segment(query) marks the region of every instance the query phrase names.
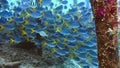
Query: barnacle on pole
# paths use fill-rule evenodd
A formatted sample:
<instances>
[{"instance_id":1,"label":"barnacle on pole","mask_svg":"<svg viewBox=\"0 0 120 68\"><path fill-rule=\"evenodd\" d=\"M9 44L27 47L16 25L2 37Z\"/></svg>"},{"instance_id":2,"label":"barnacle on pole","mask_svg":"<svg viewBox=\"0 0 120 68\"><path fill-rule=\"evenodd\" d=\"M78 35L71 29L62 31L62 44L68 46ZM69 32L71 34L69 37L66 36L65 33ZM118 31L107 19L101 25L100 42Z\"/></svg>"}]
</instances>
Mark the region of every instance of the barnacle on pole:
<instances>
[{"instance_id":1,"label":"barnacle on pole","mask_svg":"<svg viewBox=\"0 0 120 68\"><path fill-rule=\"evenodd\" d=\"M96 32L97 36L98 50L99 67L100 68L118 68L118 45L117 47L118 43L118 13L117 4L117 0L90 0L92 5L93 12L95 17Z\"/></svg>"}]
</instances>

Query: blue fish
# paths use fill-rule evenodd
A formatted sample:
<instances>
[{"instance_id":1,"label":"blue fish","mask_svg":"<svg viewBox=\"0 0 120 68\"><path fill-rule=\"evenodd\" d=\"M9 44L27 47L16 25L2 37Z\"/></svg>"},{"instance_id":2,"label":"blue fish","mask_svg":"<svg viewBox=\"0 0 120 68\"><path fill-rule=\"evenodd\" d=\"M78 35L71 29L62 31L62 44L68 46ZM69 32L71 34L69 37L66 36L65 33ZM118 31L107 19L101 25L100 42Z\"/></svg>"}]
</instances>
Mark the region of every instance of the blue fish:
<instances>
[{"instance_id":1,"label":"blue fish","mask_svg":"<svg viewBox=\"0 0 120 68\"><path fill-rule=\"evenodd\" d=\"M31 2L30 4L30 8L36 8L38 6L35 2Z\"/></svg>"},{"instance_id":2,"label":"blue fish","mask_svg":"<svg viewBox=\"0 0 120 68\"><path fill-rule=\"evenodd\" d=\"M19 6L21 8L24 10L25 10L29 7L28 4L26 4L20 3Z\"/></svg>"},{"instance_id":3,"label":"blue fish","mask_svg":"<svg viewBox=\"0 0 120 68\"><path fill-rule=\"evenodd\" d=\"M75 37L79 37L80 35L81 34L77 32L73 32L72 34L71 32L71 36Z\"/></svg>"},{"instance_id":4,"label":"blue fish","mask_svg":"<svg viewBox=\"0 0 120 68\"><path fill-rule=\"evenodd\" d=\"M80 38L75 38L77 39L76 43L82 43L84 41Z\"/></svg>"},{"instance_id":5,"label":"blue fish","mask_svg":"<svg viewBox=\"0 0 120 68\"><path fill-rule=\"evenodd\" d=\"M32 32L32 30L27 28L23 29L29 34L33 33Z\"/></svg>"},{"instance_id":6,"label":"blue fish","mask_svg":"<svg viewBox=\"0 0 120 68\"><path fill-rule=\"evenodd\" d=\"M97 52L97 46L95 45L92 47L85 47L88 48L89 50L93 50Z\"/></svg>"},{"instance_id":7,"label":"blue fish","mask_svg":"<svg viewBox=\"0 0 120 68\"><path fill-rule=\"evenodd\" d=\"M49 20L53 22L54 23L53 21L55 18L52 13L51 11L48 11L44 12L45 19L46 17L48 21Z\"/></svg>"},{"instance_id":8,"label":"blue fish","mask_svg":"<svg viewBox=\"0 0 120 68\"><path fill-rule=\"evenodd\" d=\"M13 10L16 12L14 13L18 13L22 12L22 8L18 7L15 7Z\"/></svg>"},{"instance_id":9,"label":"blue fish","mask_svg":"<svg viewBox=\"0 0 120 68\"><path fill-rule=\"evenodd\" d=\"M91 57L96 58L98 56L96 52L92 50L90 50L88 51Z\"/></svg>"},{"instance_id":10,"label":"blue fish","mask_svg":"<svg viewBox=\"0 0 120 68\"><path fill-rule=\"evenodd\" d=\"M60 43L58 43L57 46L59 49L65 49L64 45Z\"/></svg>"},{"instance_id":11,"label":"blue fish","mask_svg":"<svg viewBox=\"0 0 120 68\"><path fill-rule=\"evenodd\" d=\"M74 13L78 11L78 9L76 8L71 8L73 9L69 9L69 13Z\"/></svg>"},{"instance_id":12,"label":"blue fish","mask_svg":"<svg viewBox=\"0 0 120 68\"><path fill-rule=\"evenodd\" d=\"M54 39L52 38L46 37L45 40L50 41L50 42Z\"/></svg>"},{"instance_id":13,"label":"blue fish","mask_svg":"<svg viewBox=\"0 0 120 68\"><path fill-rule=\"evenodd\" d=\"M77 6L80 7L84 6L86 4L84 2L80 2L80 4L79 2Z\"/></svg>"},{"instance_id":14,"label":"blue fish","mask_svg":"<svg viewBox=\"0 0 120 68\"><path fill-rule=\"evenodd\" d=\"M42 6L49 6L50 5L52 1L50 0L42 0Z\"/></svg>"},{"instance_id":15,"label":"blue fish","mask_svg":"<svg viewBox=\"0 0 120 68\"><path fill-rule=\"evenodd\" d=\"M66 54L67 53L63 50L58 50L57 53L58 54L61 56L65 56Z\"/></svg>"},{"instance_id":16,"label":"blue fish","mask_svg":"<svg viewBox=\"0 0 120 68\"><path fill-rule=\"evenodd\" d=\"M48 43L47 46L52 47L56 47L56 45L51 43Z\"/></svg>"},{"instance_id":17,"label":"blue fish","mask_svg":"<svg viewBox=\"0 0 120 68\"><path fill-rule=\"evenodd\" d=\"M0 16L8 19L8 18L12 17L12 12L4 11L3 10L0 14Z\"/></svg>"},{"instance_id":18,"label":"blue fish","mask_svg":"<svg viewBox=\"0 0 120 68\"><path fill-rule=\"evenodd\" d=\"M81 53L79 57L81 59L80 62L81 60L83 65L84 63L82 62L86 62L87 55L86 57L85 53Z\"/></svg>"},{"instance_id":19,"label":"blue fish","mask_svg":"<svg viewBox=\"0 0 120 68\"><path fill-rule=\"evenodd\" d=\"M13 36L12 36L14 40L14 43L17 44L21 43L23 41L21 37L20 38L20 34L19 36L15 35Z\"/></svg>"},{"instance_id":20,"label":"blue fish","mask_svg":"<svg viewBox=\"0 0 120 68\"><path fill-rule=\"evenodd\" d=\"M24 4L26 4L28 7L32 5L31 3L34 3L33 0L23 0L19 3Z\"/></svg>"},{"instance_id":21,"label":"blue fish","mask_svg":"<svg viewBox=\"0 0 120 68\"><path fill-rule=\"evenodd\" d=\"M11 25L5 25L5 29L10 30L14 30L15 28L15 26Z\"/></svg>"},{"instance_id":22,"label":"blue fish","mask_svg":"<svg viewBox=\"0 0 120 68\"><path fill-rule=\"evenodd\" d=\"M89 50L85 49L87 48L81 47L77 49L76 52L77 53L85 53Z\"/></svg>"},{"instance_id":23,"label":"blue fish","mask_svg":"<svg viewBox=\"0 0 120 68\"><path fill-rule=\"evenodd\" d=\"M24 23L24 18L18 17L13 20L17 23Z\"/></svg>"},{"instance_id":24,"label":"blue fish","mask_svg":"<svg viewBox=\"0 0 120 68\"><path fill-rule=\"evenodd\" d=\"M78 57L75 57L74 60L78 62L82 60Z\"/></svg>"},{"instance_id":25,"label":"blue fish","mask_svg":"<svg viewBox=\"0 0 120 68\"><path fill-rule=\"evenodd\" d=\"M62 16L63 18L63 20L68 20L72 19L72 18L70 14L67 14Z\"/></svg>"},{"instance_id":26,"label":"blue fish","mask_svg":"<svg viewBox=\"0 0 120 68\"><path fill-rule=\"evenodd\" d=\"M67 4L69 2L66 0L60 2L63 4Z\"/></svg>"},{"instance_id":27,"label":"blue fish","mask_svg":"<svg viewBox=\"0 0 120 68\"><path fill-rule=\"evenodd\" d=\"M32 2L34 0L22 0L22 3Z\"/></svg>"},{"instance_id":28,"label":"blue fish","mask_svg":"<svg viewBox=\"0 0 120 68\"><path fill-rule=\"evenodd\" d=\"M87 26L88 22L90 22L90 19L88 18L82 18L80 19L81 23L84 23L80 25L84 26Z\"/></svg>"},{"instance_id":29,"label":"blue fish","mask_svg":"<svg viewBox=\"0 0 120 68\"><path fill-rule=\"evenodd\" d=\"M6 24L7 23L7 19L1 17L0 20L0 24Z\"/></svg>"},{"instance_id":30,"label":"blue fish","mask_svg":"<svg viewBox=\"0 0 120 68\"><path fill-rule=\"evenodd\" d=\"M65 6L64 5L64 9L67 9L69 7Z\"/></svg>"},{"instance_id":31,"label":"blue fish","mask_svg":"<svg viewBox=\"0 0 120 68\"><path fill-rule=\"evenodd\" d=\"M63 10L63 5L61 5L55 8L55 9L57 12Z\"/></svg>"},{"instance_id":32,"label":"blue fish","mask_svg":"<svg viewBox=\"0 0 120 68\"><path fill-rule=\"evenodd\" d=\"M66 48L62 50L67 54L69 54L70 53L68 49Z\"/></svg>"},{"instance_id":33,"label":"blue fish","mask_svg":"<svg viewBox=\"0 0 120 68\"><path fill-rule=\"evenodd\" d=\"M80 27L78 23L76 22L71 22L69 26L70 30L72 28L79 28Z\"/></svg>"},{"instance_id":34,"label":"blue fish","mask_svg":"<svg viewBox=\"0 0 120 68\"><path fill-rule=\"evenodd\" d=\"M40 18L41 16L42 15L38 12L34 12L30 14L31 17L36 18Z\"/></svg>"},{"instance_id":35,"label":"blue fish","mask_svg":"<svg viewBox=\"0 0 120 68\"><path fill-rule=\"evenodd\" d=\"M58 57L62 57L58 54L56 53L52 56Z\"/></svg>"},{"instance_id":36,"label":"blue fish","mask_svg":"<svg viewBox=\"0 0 120 68\"><path fill-rule=\"evenodd\" d=\"M15 5L12 1L10 4L10 6L14 6Z\"/></svg>"},{"instance_id":37,"label":"blue fish","mask_svg":"<svg viewBox=\"0 0 120 68\"><path fill-rule=\"evenodd\" d=\"M96 43L97 41L97 39L93 39L95 38L91 39L92 44L93 43Z\"/></svg>"},{"instance_id":38,"label":"blue fish","mask_svg":"<svg viewBox=\"0 0 120 68\"><path fill-rule=\"evenodd\" d=\"M6 36L3 37L4 43L8 43L10 41L10 37Z\"/></svg>"},{"instance_id":39,"label":"blue fish","mask_svg":"<svg viewBox=\"0 0 120 68\"><path fill-rule=\"evenodd\" d=\"M94 47L95 45L90 41L88 42L87 43L86 41L85 46L91 47Z\"/></svg>"},{"instance_id":40,"label":"blue fish","mask_svg":"<svg viewBox=\"0 0 120 68\"><path fill-rule=\"evenodd\" d=\"M2 4L2 8L3 10L6 9L6 10L9 9L9 5L7 4Z\"/></svg>"},{"instance_id":41,"label":"blue fish","mask_svg":"<svg viewBox=\"0 0 120 68\"><path fill-rule=\"evenodd\" d=\"M77 42L76 41L76 39L74 38L68 38L68 40L67 41L71 43Z\"/></svg>"},{"instance_id":42,"label":"blue fish","mask_svg":"<svg viewBox=\"0 0 120 68\"><path fill-rule=\"evenodd\" d=\"M80 64L84 67L82 68L89 68L90 66L88 62L86 61L80 62L83 64Z\"/></svg>"},{"instance_id":43,"label":"blue fish","mask_svg":"<svg viewBox=\"0 0 120 68\"><path fill-rule=\"evenodd\" d=\"M70 46L68 47L74 48L76 45L77 44L71 43L67 44Z\"/></svg>"},{"instance_id":44,"label":"blue fish","mask_svg":"<svg viewBox=\"0 0 120 68\"><path fill-rule=\"evenodd\" d=\"M85 33L86 31L86 29L82 27L82 29L81 27L78 31L82 33Z\"/></svg>"},{"instance_id":45,"label":"blue fish","mask_svg":"<svg viewBox=\"0 0 120 68\"><path fill-rule=\"evenodd\" d=\"M44 37L48 37L48 33L47 35L44 31L38 31L40 32L35 32L37 33L41 36Z\"/></svg>"},{"instance_id":46,"label":"blue fish","mask_svg":"<svg viewBox=\"0 0 120 68\"><path fill-rule=\"evenodd\" d=\"M42 12L46 9L45 8L37 6L36 9L37 11Z\"/></svg>"},{"instance_id":47,"label":"blue fish","mask_svg":"<svg viewBox=\"0 0 120 68\"><path fill-rule=\"evenodd\" d=\"M6 5L7 3L8 5L8 1L6 0L0 0L0 4Z\"/></svg>"},{"instance_id":48,"label":"blue fish","mask_svg":"<svg viewBox=\"0 0 120 68\"><path fill-rule=\"evenodd\" d=\"M33 29L37 26L35 26L31 24L28 24L24 26L26 27L24 28L29 29Z\"/></svg>"},{"instance_id":49,"label":"blue fish","mask_svg":"<svg viewBox=\"0 0 120 68\"><path fill-rule=\"evenodd\" d=\"M19 38L16 38L15 41L15 43L19 44L20 43L23 41Z\"/></svg>"},{"instance_id":50,"label":"blue fish","mask_svg":"<svg viewBox=\"0 0 120 68\"><path fill-rule=\"evenodd\" d=\"M34 26L38 26L38 22L30 22L30 24Z\"/></svg>"},{"instance_id":51,"label":"blue fish","mask_svg":"<svg viewBox=\"0 0 120 68\"><path fill-rule=\"evenodd\" d=\"M26 35L30 38L34 38L32 39L36 38L36 34L28 34Z\"/></svg>"},{"instance_id":52,"label":"blue fish","mask_svg":"<svg viewBox=\"0 0 120 68\"><path fill-rule=\"evenodd\" d=\"M89 35L86 33L81 33L80 36L85 39L89 38Z\"/></svg>"},{"instance_id":53,"label":"blue fish","mask_svg":"<svg viewBox=\"0 0 120 68\"><path fill-rule=\"evenodd\" d=\"M82 16L88 13L88 11L85 7L81 7L83 8L80 8L80 12L82 15Z\"/></svg>"},{"instance_id":54,"label":"blue fish","mask_svg":"<svg viewBox=\"0 0 120 68\"><path fill-rule=\"evenodd\" d=\"M96 66L97 68L99 64L97 63L99 62L97 58L93 58L95 59L92 59L92 64Z\"/></svg>"},{"instance_id":55,"label":"blue fish","mask_svg":"<svg viewBox=\"0 0 120 68\"><path fill-rule=\"evenodd\" d=\"M54 4L52 1L50 4L51 9L52 7L53 9Z\"/></svg>"},{"instance_id":56,"label":"blue fish","mask_svg":"<svg viewBox=\"0 0 120 68\"><path fill-rule=\"evenodd\" d=\"M62 30L59 32L64 35L70 35L70 32L66 29Z\"/></svg>"},{"instance_id":57,"label":"blue fish","mask_svg":"<svg viewBox=\"0 0 120 68\"><path fill-rule=\"evenodd\" d=\"M83 65L82 67L85 68L89 68L91 66L87 65Z\"/></svg>"},{"instance_id":58,"label":"blue fish","mask_svg":"<svg viewBox=\"0 0 120 68\"><path fill-rule=\"evenodd\" d=\"M73 4L76 5L77 5L78 1L77 0L73 0Z\"/></svg>"}]
</instances>

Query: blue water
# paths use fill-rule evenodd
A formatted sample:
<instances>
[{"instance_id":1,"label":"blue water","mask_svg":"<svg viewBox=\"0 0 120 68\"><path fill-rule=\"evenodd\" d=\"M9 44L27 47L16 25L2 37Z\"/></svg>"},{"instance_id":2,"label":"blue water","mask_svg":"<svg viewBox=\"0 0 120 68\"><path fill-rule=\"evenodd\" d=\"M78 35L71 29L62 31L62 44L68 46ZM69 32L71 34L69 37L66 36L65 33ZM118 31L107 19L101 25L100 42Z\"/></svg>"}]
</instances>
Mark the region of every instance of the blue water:
<instances>
[{"instance_id":1,"label":"blue water","mask_svg":"<svg viewBox=\"0 0 120 68\"><path fill-rule=\"evenodd\" d=\"M0 23L1 27L6 28L4 29L0 28L0 33L1 31L0 38L1 38L0 43L3 43L18 44L26 39L33 43L39 48L44 47L42 48L47 48L51 55L51 56L59 59L60 58L67 58L76 61L76 64L78 64L83 68L98 68L98 64L97 49L97 42L96 35L95 26L93 18L93 15L91 7L89 0L43 0L42 5L38 2L36 2L41 0L28 0L30 1L24 0L9 0L8 3L8 7L1 7L0 14L0 21L3 21L1 22ZM42 40L38 39L37 40L36 34L37 34L43 38ZM2 3L4 1L0 0L0 5L2 6L6 5ZM66 1L69 3L64 4L60 1Z\"/></svg>"}]
</instances>

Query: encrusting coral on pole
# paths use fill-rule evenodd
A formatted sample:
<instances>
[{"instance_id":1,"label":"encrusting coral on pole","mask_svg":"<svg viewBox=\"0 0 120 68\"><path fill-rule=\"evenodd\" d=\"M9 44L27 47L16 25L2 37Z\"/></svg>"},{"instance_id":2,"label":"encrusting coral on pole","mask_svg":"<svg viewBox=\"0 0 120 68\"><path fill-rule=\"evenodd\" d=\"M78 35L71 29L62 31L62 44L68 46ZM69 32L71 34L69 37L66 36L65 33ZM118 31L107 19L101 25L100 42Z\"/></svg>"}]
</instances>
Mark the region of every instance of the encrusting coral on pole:
<instances>
[{"instance_id":1,"label":"encrusting coral on pole","mask_svg":"<svg viewBox=\"0 0 120 68\"><path fill-rule=\"evenodd\" d=\"M98 50L98 56L99 64L99 68L118 68L118 61L119 63L118 54L118 45L117 47L118 43L118 13L117 0L91 0L92 7L94 14L95 18L93 19L95 19L96 31L97 36Z\"/></svg>"}]
</instances>

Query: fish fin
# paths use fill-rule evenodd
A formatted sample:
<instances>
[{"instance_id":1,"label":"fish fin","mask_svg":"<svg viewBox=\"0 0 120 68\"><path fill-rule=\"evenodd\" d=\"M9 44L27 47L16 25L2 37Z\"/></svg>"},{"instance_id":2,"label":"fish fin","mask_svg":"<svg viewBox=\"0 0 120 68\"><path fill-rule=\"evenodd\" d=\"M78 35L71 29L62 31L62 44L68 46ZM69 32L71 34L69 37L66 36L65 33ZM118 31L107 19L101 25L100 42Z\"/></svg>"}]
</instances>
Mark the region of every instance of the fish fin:
<instances>
[{"instance_id":1,"label":"fish fin","mask_svg":"<svg viewBox=\"0 0 120 68\"><path fill-rule=\"evenodd\" d=\"M56 53L58 51L54 48L51 49L52 54Z\"/></svg>"},{"instance_id":2,"label":"fish fin","mask_svg":"<svg viewBox=\"0 0 120 68\"><path fill-rule=\"evenodd\" d=\"M30 29L33 31L30 33L35 33L37 31L33 29Z\"/></svg>"},{"instance_id":3,"label":"fish fin","mask_svg":"<svg viewBox=\"0 0 120 68\"><path fill-rule=\"evenodd\" d=\"M54 44L57 44L57 41L55 40L54 39L52 43Z\"/></svg>"},{"instance_id":4,"label":"fish fin","mask_svg":"<svg viewBox=\"0 0 120 68\"><path fill-rule=\"evenodd\" d=\"M11 38L9 42L11 43L9 44L13 44L15 41L15 40Z\"/></svg>"},{"instance_id":5,"label":"fish fin","mask_svg":"<svg viewBox=\"0 0 120 68\"><path fill-rule=\"evenodd\" d=\"M56 28L56 31L57 33L60 32L60 28Z\"/></svg>"},{"instance_id":6,"label":"fish fin","mask_svg":"<svg viewBox=\"0 0 120 68\"><path fill-rule=\"evenodd\" d=\"M30 22L27 20L25 20L24 25L28 24Z\"/></svg>"},{"instance_id":7,"label":"fish fin","mask_svg":"<svg viewBox=\"0 0 120 68\"><path fill-rule=\"evenodd\" d=\"M73 29L73 32L77 32L77 29Z\"/></svg>"},{"instance_id":8,"label":"fish fin","mask_svg":"<svg viewBox=\"0 0 120 68\"><path fill-rule=\"evenodd\" d=\"M48 26L49 22L48 24L48 20L47 22L46 20L45 25Z\"/></svg>"},{"instance_id":9,"label":"fish fin","mask_svg":"<svg viewBox=\"0 0 120 68\"><path fill-rule=\"evenodd\" d=\"M27 35L27 32L24 30L21 31L22 35Z\"/></svg>"},{"instance_id":10,"label":"fish fin","mask_svg":"<svg viewBox=\"0 0 120 68\"><path fill-rule=\"evenodd\" d=\"M4 26L2 25L0 25L0 31L4 30Z\"/></svg>"},{"instance_id":11,"label":"fish fin","mask_svg":"<svg viewBox=\"0 0 120 68\"><path fill-rule=\"evenodd\" d=\"M67 28L69 25L70 24L66 21L64 21L64 24Z\"/></svg>"},{"instance_id":12,"label":"fish fin","mask_svg":"<svg viewBox=\"0 0 120 68\"><path fill-rule=\"evenodd\" d=\"M26 12L26 17L29 17L30 15L30 13L28 12Z\"/></svg>"},{"instance_id":13,"label":"fish fin","mask_svg":"<svg viewBox=\"0 0 120 68\"><path fill-rule=\"evenodd\" d=\"M9 18L8 21L8 22L12 22L13 20L13 18Z\"/></svg>"},{"instance_id":14,"label":"fish fin","mask_svg":"<svg viewBox=\"0 0 120 68\"><path fill-rule=\"evenodd\" d=\"M62 39L64 40L65 43L67 40L67 38Z\"/></svg>"}]
</instances>

